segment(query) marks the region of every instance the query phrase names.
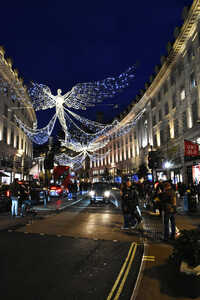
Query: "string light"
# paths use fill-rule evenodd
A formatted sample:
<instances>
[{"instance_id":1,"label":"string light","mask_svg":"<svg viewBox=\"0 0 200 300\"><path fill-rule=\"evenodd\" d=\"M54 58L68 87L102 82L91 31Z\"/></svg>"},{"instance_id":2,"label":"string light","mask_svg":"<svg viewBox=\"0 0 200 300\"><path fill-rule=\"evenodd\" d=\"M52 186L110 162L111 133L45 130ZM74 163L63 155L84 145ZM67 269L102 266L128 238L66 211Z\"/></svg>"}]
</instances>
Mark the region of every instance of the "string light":
<instances>
[{"instance_id":1,"label":"string light","mask_svg":"<svg viewBox=\"0 0 200 300\"><path fill-rule=\"evenodd\" d=\"M82 165L86 158L88 156L91 161L96 161L100 159L104 159L110 152L110 150L103 154L96 153L92 154L87 151L89 150L84 149L82 152L75 156L71 156L63 153L55 156L55 161L60 165L69 165L75 170L76 170L82 167Z\"/></svg>"},{"instance_id":2,"label":"string light","mask_svg":"<svg viewBox=\"0 0 200 300\"><path fill-rule=\"evenodd\" d=\"M35 126L33 128L29 128L16 117L19 126L29 137L34 143L42 144L46 142L53 129L52 124L54 127L57 117L67 138L69 136L69 127L66 120L73 122L73 125L84 134L84 138L95 135L97 138L104 134L117 124L113 123L110 125L106 125L86 119L72 112L67 108L80 109L84 110L88 107L94 106L96 103L100 102L104 99L114 97L130 84L131 81L134 77L133 70L134 72L134 67L130 67L125 72L116 77L109 77L100 81L76 84L70 91L63 95L61 89L57 89L57 95L52 95L50 88L47 86L42 84L32 83L32 87L28 91L31 98L33 107L35 111L44 110L52 108L56 108L56 114L46 127L39 129ZM89 131L93 131L92 133L82 129L69 117L69 113L77 120L83 124Z\"/></svg>"}]
</instances>

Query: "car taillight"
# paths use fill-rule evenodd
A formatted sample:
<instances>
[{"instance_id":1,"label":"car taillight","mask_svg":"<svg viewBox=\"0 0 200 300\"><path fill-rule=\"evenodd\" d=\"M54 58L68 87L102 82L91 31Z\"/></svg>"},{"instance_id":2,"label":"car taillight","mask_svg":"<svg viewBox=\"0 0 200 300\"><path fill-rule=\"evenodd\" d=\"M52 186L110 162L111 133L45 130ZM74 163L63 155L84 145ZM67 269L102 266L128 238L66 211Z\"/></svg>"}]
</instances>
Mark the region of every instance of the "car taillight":
<instances>
[{"instance_id":1,"label":"car taillight","mask_svg":"<svg viewBox=\"0 0 200 300\"><path fill-rule=\"evenodd\" d=\"M61 193L62 191L61 187L60 189L59 187L57 190L58 193Z\"/></svg>"},{"instance_id":2,"label":"car taillight","mask_svg":"<svg viewBox=\"0 0 200 300\"><path fill-rule=\"evenodd\" d=\"M54 190L58 189L54 186L53 186L49 189Z\"/></svg>"}]
</instances>

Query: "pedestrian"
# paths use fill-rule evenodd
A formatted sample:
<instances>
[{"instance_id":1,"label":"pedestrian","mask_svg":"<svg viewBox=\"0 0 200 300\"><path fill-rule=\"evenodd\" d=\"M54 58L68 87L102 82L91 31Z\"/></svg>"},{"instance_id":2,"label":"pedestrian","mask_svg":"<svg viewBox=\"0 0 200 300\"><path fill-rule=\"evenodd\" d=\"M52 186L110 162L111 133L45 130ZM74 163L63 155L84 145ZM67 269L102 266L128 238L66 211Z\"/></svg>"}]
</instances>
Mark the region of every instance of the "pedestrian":
<instances>
[{"instance_id":1,"label":"pedestrian","mask_svg":"<svg viewBox=\"0 0 200 300\"><path fill-rule=\"evenodd\" d=\"M197 185L197 191L198 199L198 203L200 203L200 180Z\"/></svg>"},{"instance_id":2,"label":"pedestrian","mask_svg":"<svg viewBox=\"0 0 200 300\"><path fill-rule=\"evenodd\" d=\"M176 195L174 190L169 182L166 182L164 185L164 190L162 196L162 203L164 215L164 241L168 241L169 238L174 240L175 239L176 231L175 217L176 209ZM169 221L170 221L171 225L171 236L169 237Z\"/></svg>"},{"instance_id":3,"label":"pedestrian","mask_svg":"<svg viewBox=\"0 0 200 300\"><path fill-rule=\"evenodd\" d=\"M137 191L135 187L131 182L129 178L122 184L120 192L121 196L121 206L124 219L124 224L122 228L120 229L128 229L131 227L135 227L136 223L140 223L142 218L141 219L140 211L138 211L139 207L138 205L139 199Z\"/></svg>"},{"instance_id":4,"label":"pedestrian","mask_svg":"<svg viewBox=\"0 0 200 300\"><path fill-rule=\"evenodd\" d=\"M20 191L20 195L19 200L20 204L19 202L21 209L21 213L19 214L23 217L25 215L26 203L26 202L29 198L29 190L28 185L27 185L23 182L19 185Z\"/></svg>"},{"instance_id":5,"label":"pedestrian","mask_svg":"<svg viewBox=\"0 0 200 300\"><path fill-rule=\"evenodd\" d=\"M17 218L18 214L18 204L20 193L20 186L18 182L18 180L16 177L13 182L10 186L11 198L12 203L11 208L11 213L12 217L16 216Z\"/></svg>"}]
</instances>

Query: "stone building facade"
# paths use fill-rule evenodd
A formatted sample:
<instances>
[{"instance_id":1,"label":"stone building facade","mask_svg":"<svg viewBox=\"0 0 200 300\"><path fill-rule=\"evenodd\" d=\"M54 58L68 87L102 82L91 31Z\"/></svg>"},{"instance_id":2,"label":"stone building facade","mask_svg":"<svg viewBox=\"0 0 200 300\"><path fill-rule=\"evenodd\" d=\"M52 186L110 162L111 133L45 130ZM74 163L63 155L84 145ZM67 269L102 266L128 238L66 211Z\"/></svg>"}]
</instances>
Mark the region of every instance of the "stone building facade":
<instances>
[{"instance_id":1,"label":"stone building facade","mask_svg":"<svg viewBox=\"0 0 200 300\"><path fill-rule=\"evenodd\" d=\"M110 142L105 148L100 150L100 153L104 153L109 149L111 150L107 158L90 164L91 171L90 176L93 181L101 180L105 168L109 170L110 174L114 179L118 174L131 174L136 173L140 165L144 163L148 166L148 154L150 150L155 150L159 151L159 163L154 175L159 179L165 179L170 177L174 182L182 181L186 183L196 180L192 174L194 167L198 169L200 164L200 157L196 156L187 160L184 155L184 141L187 140L200 144L200 4L199 0L194 0L190 8L185 7L182 14L183 20L183 25L174 29L174 41L167 44L167 55L160 57L160 64L155 66L155 72L150 76L149 81L145 83L144 91L142 89L126 110L119 117L121 126L132 120L142 111L144 112L141 118L137 121L135 126L129 132L118 137L116 132L110 133ZM172 166L168 169L165 168L163 163L170 160Z\"/></svg>"},{"instance_id":2,"label":"stone building facade","mask_svg":"<svg viewBox=\"0 0 200 300\"><path fill-rule=\"evenodd\" d=\"M15 113L28 127L33 127L34 122L36 122L36 114L31 106L29 97L26 88L23 84L23 79L18 77L18 72L16 69L12 70L12 63L11 59L5 57L5 52L2 46L0 49L0 169L6 173L8 177L2 177L0 181L10 183L16 177L20 179L28 179L30 169L32 162L33 148L32 143L22 130L16 125L15 118Z\"/></svg>"}]
</instances>

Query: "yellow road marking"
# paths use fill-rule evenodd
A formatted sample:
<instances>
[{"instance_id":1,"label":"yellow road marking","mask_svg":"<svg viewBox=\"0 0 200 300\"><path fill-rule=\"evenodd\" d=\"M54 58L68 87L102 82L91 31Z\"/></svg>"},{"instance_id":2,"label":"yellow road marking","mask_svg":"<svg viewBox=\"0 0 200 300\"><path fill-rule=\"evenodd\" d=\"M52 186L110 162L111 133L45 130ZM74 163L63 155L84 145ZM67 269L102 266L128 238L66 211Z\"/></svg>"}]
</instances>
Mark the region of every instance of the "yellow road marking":
<instances>
[{"instance_id":1,"label":"yellow road marking","mask_svg":"<svg viewBox=\"0 0 200 300\"><path fill-rule=\"evenodd\" d=\"M155 256L143 256L142 260L145 261L155 261Z\"/></svg>"},{"instance_id":2,"label":"yellow road marking","mask_svg":"<svg viewBox=\"0 0 200 300\"><path fill-rule=\"evenodd\" d=\"M136 243L130 260L130 261L126 271L123 278L117 293L114 299L115 300L117 300L119 297L122 291L126 280L132 264L133 260L134 259L137 247L137 245Z\"/></svg>"},{"instance_id":3,"label":"yellow road marking","mask_svg":"<svg viewBox=\"0 0 200 300\"><path fill-rule=\"evenodd\" d=\"M133 243L132 243L129 250L128 254L124 263L116 280L114 284L112 289L107 298L107 300L110 300L112 298L113 294L116 289L119 282L125 270L125 269L131 255L131 258L131 259L129 263L125 275L124 273L124 277L121 283L118 291L114 299L115 300L117 300L122 290L126 279L131 265L136 252L137 244ZM133 248L133 246L134 247L134 251ZM132 251L132 249L133 250L133 254ZM131 254L131 252L132 253L132 257Z\"/></svg>"}]
</instances>

